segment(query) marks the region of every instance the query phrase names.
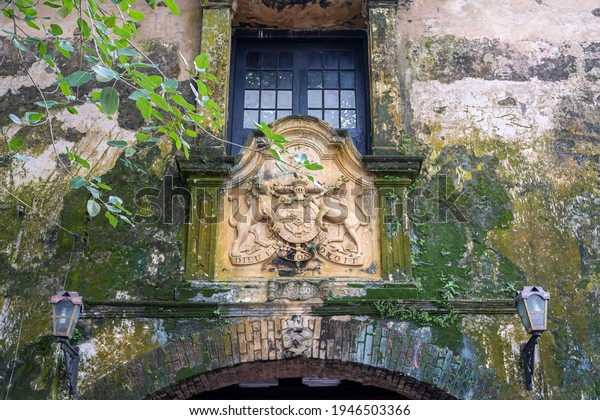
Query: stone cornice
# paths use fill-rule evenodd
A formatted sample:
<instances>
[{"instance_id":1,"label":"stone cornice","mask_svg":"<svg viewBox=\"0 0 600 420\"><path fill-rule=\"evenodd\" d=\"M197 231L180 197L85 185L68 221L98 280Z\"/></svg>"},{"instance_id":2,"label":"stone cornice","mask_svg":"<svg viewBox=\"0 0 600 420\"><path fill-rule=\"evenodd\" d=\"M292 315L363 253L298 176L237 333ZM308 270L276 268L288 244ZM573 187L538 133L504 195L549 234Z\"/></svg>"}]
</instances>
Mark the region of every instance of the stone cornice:
<instances>
[{"instance_id":1,"label":"stone cornice","mask_svg":"<svg viewBox=\"0 0 600 420\"><path fill-rule=\"evenodd\" d=\"M177 158L177 164L182 181L189 182L193 182L193 180L200 177L213 178L223 178L229 174L231 168L235 162L235 156L222 156L208 160L201 156L192 156L188 159Z\"/></svg>"},{"instance_id":2,"label":"stone cornice","mask_svg":"<svg viewBox=\"0 0 600 420\"><path fill-rule=\"evenodd\" d=\"M392 177L409 178L412 182L416 179L420 172L423 160L423 157L417 156L409 156L399 155L395 156L381 155L365 155L362 160L365 168L379 178L388 178Z\"/></svg>"}]
</instances>

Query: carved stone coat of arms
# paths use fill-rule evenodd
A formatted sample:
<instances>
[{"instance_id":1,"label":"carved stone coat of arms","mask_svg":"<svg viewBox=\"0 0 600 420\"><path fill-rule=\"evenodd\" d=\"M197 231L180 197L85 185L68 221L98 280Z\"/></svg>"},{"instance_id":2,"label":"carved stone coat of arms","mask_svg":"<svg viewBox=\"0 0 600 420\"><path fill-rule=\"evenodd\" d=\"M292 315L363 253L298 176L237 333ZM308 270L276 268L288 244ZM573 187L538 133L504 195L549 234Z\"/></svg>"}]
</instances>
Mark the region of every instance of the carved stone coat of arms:
<instances>
[{"instance_id":1,"label":"carved stone coat of arms","mask_svg":"<svg viewBox=\"0 0 600 420\"><path fill-rule=\"evenodd\" d=\"M377 274L379 263L378 222L374 205L374 180L361 167L360 156L348 138L341 137L326 125L312 120L284 120L275 128L290 141L283 163L266 154L247 152L234 169L230 180L225 184L224 213L226 220L220 224L217 247L219 251L219 275L224 278L271 277L369 277ZM324 168L317 171L310 171L294 162L293 155L303 154L312 162L320 164Z\"/></svg>"}]
</instances>

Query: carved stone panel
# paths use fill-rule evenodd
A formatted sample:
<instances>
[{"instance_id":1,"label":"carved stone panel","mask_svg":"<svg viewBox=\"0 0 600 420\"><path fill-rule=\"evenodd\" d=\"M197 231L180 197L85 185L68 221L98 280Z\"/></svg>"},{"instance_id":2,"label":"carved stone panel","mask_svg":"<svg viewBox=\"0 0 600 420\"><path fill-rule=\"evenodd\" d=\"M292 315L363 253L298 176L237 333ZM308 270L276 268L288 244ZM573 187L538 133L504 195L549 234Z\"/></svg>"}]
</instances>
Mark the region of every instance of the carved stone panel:
<instances>
[{"instance_id":1,"label":"carved stone panel","mask_svg":"<svg viewBox=\"0 0 600 420\"><path fill-rule=\"evenodd\" d=\"M282 135L290 142L286 144L287 153L282 154L283 162L279 162L264 148L259 152L246 150L230 176L224 183L223 200L224 220L218 228L216 277L226 279L288 277L321 277L377 278L380 273L379 226L376 206L374 180L361 166L361 157L354 147L350 138L342 137L322 121L309 117L288 117L274 123L273 131ZM298 164L297 160L305 160L321 165L323 169L311 171ZM249 145L250 149L261 150L261 141L257 138Z\"/></svg>"}]
</instances>

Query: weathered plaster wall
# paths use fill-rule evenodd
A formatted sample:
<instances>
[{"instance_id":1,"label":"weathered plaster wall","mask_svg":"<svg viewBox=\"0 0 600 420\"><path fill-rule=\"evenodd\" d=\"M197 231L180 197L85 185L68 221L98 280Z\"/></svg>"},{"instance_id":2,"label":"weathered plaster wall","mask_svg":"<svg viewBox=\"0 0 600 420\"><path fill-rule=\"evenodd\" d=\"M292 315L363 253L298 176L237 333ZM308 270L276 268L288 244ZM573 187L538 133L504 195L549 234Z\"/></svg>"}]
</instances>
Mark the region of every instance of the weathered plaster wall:
<instances>
[{"instance_id":1,"label":"weathered plaster wall","mask_svg":"<svg viewBox=\"0 0 600 420\"><path fill-rule=\"evenodd\" d=\"M36 91L22 67L27 67L43 88L48 88L54 77L44 66L27 60L22 64L9 39L2 33L0 44L0 155L9 155L7 141L16 135L26 139L26 146L20 153L31 159L27 163L14 159L0 163L0 349L0 387L3 398L57 398L59 361L51 348L51 326L48 322L48 297L60 288L76 289L89 299L167 299L175 295L178 285L184 285L181 260L181 223L183 219L183 204L175 199L172 222L163 224L156 203L134 205L135 192L145 187L161 191L163 176L175 175L174 188L178 180L170 140L126 159L121 155L122 149L107 147L106 141L113 139L132 140L142 121L134 104L127 106L112 121L103 117L89 104L74 105L79 115L72 115L62 106L54 113L52 126L57 140L53 147L48 134L48 125L35 128L23 128L9 122L9 112L19 115L35 109ZM83 384L139 353L164 343L167 337L162 320L135 321L117 320L82 325L86 338L82 346L83 362L80 379ZM191 62L199 51L201 10L195 2L180 2L181 17L172 16L162 5L154 11L142 4L140 8L147 16L139 28L142 40L138 45L165 69L168 76L181 78L184 72L179 53ZM92 220L85 213L86 192L71 190L58 158L68 165L66 146L92 163L91 171L98 176L109 170L102 178L114 187L113 191L136 209L136 228L113 229L99 216ZM72 73L80 60L60 63L64 74ZM61 22L66 36L72 36L76 27L72 21ZM56 222L81 237L75 241L69 234L52 223ZM85 170L74 164L69 167L79 175L86 174ZM2 16L0 29L10 29L10 22ZM86 92L101 85L94 82L81 87ZM25 205L6 193L4 188L19 198ZM46 10L39 15L51 15L53 10ZM121 96L127 98L126 89Z\"/></svg>"},{"instance_id":2,"label":"weathered plaster wall","mask_svg":"<svg viewBox=\"0 0 600 420\"><path fill-rule=\"evenodd\" d=\"M413 192L413 274L422 298L438 298L438 289L450 281L458 285L455 298L511 298L513 288L528 284L540 285L551 292L550 331L543 336L533 398L596 398L600 397L599 349L600 336L599 209L598 167L600 148L600 20L597 1L499 1L417 0L400 4L396 17L399 66L403 103L399 103L410 138L400 141L411 153L425 155L424 172ZM228 290L191 289L182 272L183 239L181 202L176 200L173 221L156 216L162 196L138 207L137 227L114 230L104 221L85 217L86 193L70 191L45 129L21 129L9 123L8 114L28 111L36 95L6 37L0 40L0 156L8 153L6 141L17 134L29 139L24 153L32 161L0 163L0 184L36 210L31 210L0 190L0 395L10 398L53 398L66 396L58 355L51 350L49 296L64 285L91 300L184 300L192 298L222 302ZM120 113L114 122L98 117L88 105L80 105L78 117L58 109L53 125L60 154L68 146L84 157L100 158L96 171L112 169L106 176L126 201L132 203L136 190L149 187L161 191L164 177L177 174L168 143L124 161L117 149L104 147L109 138L131 139L141 122L134 106ZM209 320L164 318L88 319L80 323L82 355L80 382L83 389L119 365L170 343L182 342L206 326L223 326L218 311ZM459 327L423 328L434 344L492 370L511 385L521 390L523 381L519 361L520 344L527 338L515 315L463 315ZM199 50L201 14L195 2L179 2L183 17L174 19L163 6L148 14L140 29L146 51L167 64L172 77L183 74L177 60L179 51L189 59ZM452 190L463 191L455 203L466 220L458 222L447 209L453 203ZM42 66L30 68L46 86L52 82ZM74 244L72 236L51 224L54 220L83 238Z\"/></svg>"},{"instance_id":3,"label":"weathered plaster wall","mask_svg":"<svg viewBox=\"0 0 600 420\"><path fill-rule=\"evenodd\" d=\"M599 293L599 199L598 170L600 147L600 64L599 57L600 21L597 2L525 1L439 1L413 1L408 9L399 9L404 65L403 74L410 125L414 140L414 153L426 155L425 171L415 191L414 274L427 287L443 274L457 280L464 295L509 295L508 289L526 284L540 285L552 293L549 333L542 336L541 349L544 381L535 394L551 398L597 398L600 387L598 351ZM456 348L469 352L505 374L511 383L519 381L520 371L515 367L520 343L525 339L521 327L496 318L464 317ZM456 193L446 203L454 203L465 219L460 223L450 212L439 214L437 207L456 189ZM446 175L448 192L439 187L439 175Z\"/></svg>"}]
</instances>

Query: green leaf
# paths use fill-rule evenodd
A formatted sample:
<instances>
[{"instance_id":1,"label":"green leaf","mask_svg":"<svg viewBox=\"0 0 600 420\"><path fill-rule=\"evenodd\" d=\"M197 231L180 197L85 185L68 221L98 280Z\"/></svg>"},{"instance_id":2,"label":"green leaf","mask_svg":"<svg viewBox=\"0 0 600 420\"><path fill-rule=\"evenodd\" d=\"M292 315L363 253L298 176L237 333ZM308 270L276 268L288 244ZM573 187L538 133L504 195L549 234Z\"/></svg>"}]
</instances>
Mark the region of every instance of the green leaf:
<instances>
[{"instance_id":1,"label":"green leaf","mask_svg":"<svg viewBox=\"0 0 600 420\"><path fill-rule=\"evenodd\" d=\"M253 121L253 123L257 129L258 129L270 139L273 137L273 133L265 122L258 123Z\"/></svg>"},{"instance_id":2,"label":"green leaf","mask_svg":"<svg viewBox=\"0 0 600 420\"><path fill-rule=\"evenodd\" d=\"M154 93L150 93L150 99L160 108L168 112L169 112L169 106L167 102L163 97L159 95Z\"/></svg>"},{"instance_id":3,"label":"green leaf","mask_svg":"<svg viewBox=\"0 0 600 420\"><path fill-rule=\"evenodd\" d=\"M119 27L115 27L113 30L114 34L122 38L127 40L131 39L132 35L131 31L126 27L124 26L123 28Z\"/></svg>"},{"instance_id":4,"label":"green leaf","mask_svg":"<svg viewBox=\"0 0 600 420\"><path fill-rule=\"evenodd\" d=\"M109 222L113 228L116 228L118 221L109 211L107 211L104 213L105 217L109 220Z\"/></svg>"},{"instance_id":5,"label":"green leaf","mask_svg":"<svg viewBox=\"0 0 600 420\"><path fill-rule=\"evenodd\" d=\"M30 27L37 30L41 30L41 28L34 22L30 20L26 20L25 23Z\"/></svg>"},{"instance_id":6,"label":"green leaf","mask_svg":"<svg viewBox=\"0 0 600 420\"><path fill-rule=\"evenodd\" d=\"M176 91L178 88L178 83L177 79L173 78L174 79L166 79L162 84L163 89L167 90Z\"/></svg>"},{"instance_id":7,"label":"green leaf","mask_svg":"<svg viewBox=\"0 0 600 420\"><path fill-rule=\"evenodd\" d=\"M132 49L128 48L122 48L118 50L118 54L119 56L132 57L141 57L141 55L136 51Z\"/></svg>"},{"instance_id":8,"label":"green leaf","mask_svg":"<svg viewBox=\"0 0 600 420\"><path fill-rule=\"evenodd\" d=\"M172 13L178 16L179 16L180 12L178 7L173 0L164 0L164 2Z\"/></svg>"},{"instance_id":9,"label":"green leaf","mask_svg":"<svg viewBox=\"0 0 600 420\"><path fill-rule=\"evenodd\" d=\"M11 151L16 152L17 152L23 148L25 143L23 138L17 137L15 137L8 142L8 145Z\"/></svg>"},{"instance_id":10,"label":"green leaf","mask_svg":"<svg viewBox=\"0 0 600 420\"><path fill-rule=\"evenodd\" d=\"M151 116L152 112L152 106L150 102L144 98L143 97L139 97L136 101L136 105L140 111L142 116L145 120L149 120Z\"/></svg>"},{"instance_id":11,"label":"green leaf","mask_svg":"<svg viewBox=\"0 0 600 420\"><path fill-rule=\"evenodd\" d=\"M15 153L12 157L26 162L31 160L31 159L25 156L18 154L20 153Z\"/></svg>"},{"instance_id":12,"label":"green leaf","mask_svg":"<svg viewBox=\"0 0 600 420\"><path fill-rule=\"evenodd\" d=\"M108 141L107 144L112 147L122 148L126 148L128 146L128 142L121 140L111 140L113 141Z\"/></svg>"},{"instance_id":13,"label":"green leaf","mask_svg":"<svg viewBox=\"0 0 600 420\"><path fill-rule=\"evenodd\" d=\"M135 154L136 153L136 149L134 147L130 146L129 146L125 149L125 156L128 157L129 157Z\"/></svg>"},{"instance_id":14,"label":"green leaf","mask_svg":"<svg viewBox=\"0 0 600 420\"><path fill-rule=\"evenodd\" d=\"M55 45L57 49L63 56L67 58L71 58L70 52L66 50L65 50L59 45L57 44Z\"/></svg>"},{"instance_id":15,"label":"green leaf","mask_svg":"<svg viewBox=\"0 0 600 420\"><path fill-rule=\"evenodd\" d=\"M29 50L28 48L15 38L12 39L12 44L20 50L26 52L30 51Z\"/></svg>"},{"instance_id":16,"label":"green leaf","mask_svg":"<svg viewBox=\"0 0 600 420\"><path fill-rule=\"evenodd\" d=\"M66 83L70 87L77 87L81 86L91 80L91 75L88 71L78 70L64 78L53 83L56 84Z\"/></svg>"},{"instance_id":17,"label":"green leaf","mask_svg":"<svg viewBox=\"0 0 600 420\"><path fill-rule=\"evenodd\" d=\"M288 143L289 141L279 134L274 134L271 136L271 140L275 143Z\"/></svg>"},{"instance_id":18,"label":"green leaf","mask_svg":"<svg viewBox=\"0 0 600 420\"><path fill-rule=\"evenodd\" d=\"M23 125L23 121L15 115L13 114L9 114L9 118L15 123L21 125Z\"/></svg>"},{"instance_id":19,"label":"green leaf","mask_svg":"<svg viewBox=\"0 0 600 420\"><path fill-rule=\"evenodd\" d=\"M197 133L195 131L188 129L185 130L186 135L188 135L188 136L193 138L197 137Z\"/></svg>"},{"instance_id":20,"label":"green leaf","mask_svg":"<svg viewBox=\"0 0 600 420\"><path fill-rule=\"evenodd\" d=\"M280 154L276 149L270 148L269 150L270 152L276 159L281 160L282 158Z\"/></svg>"},{"instance_id":21,"label":"green leaf","mask_svg":"<svg viewBox=\"0 0 600 420\"><path fill-rule=\"evenodd\" d=\"M36 105L45 108L52 109L58 106L59 105L58 102L50 100L44 103L44 101L40 101L33 103Z\"/></svg>"},{"instance_id":22,"label":"green leaf","mask_svg":"<svg viewBox=\"0 0 600 420\"><path fill-rule=\"evenodd\" d=\"M80 156L75 154L74 157L75 161L83 167L87 169L90 169L90 165L89 162Z\"/></svg>"},{"instance_id":23,"label":"green leaf","mask_svg":"<svg viewBox=\"0 0 600 420\"><path fill-rule=\"evenodd\" d=\"M95 63L96 65L99 61L100 60L96 57L88 55L85 55L84 58L86 61L94 65Z\"/></svg>"},{"instance_id":24,"label":"green leaf","mask_svg":"<svg viewBox=\"0 0 600 420\"><path fill-rule=\"evenodd\" d=\"M61 27L57 24L51 24L50 27L50 31L52 35L59 36L63 34L63 31Z\"/></svg>"},{"instance_id":25,"label":"green leaf","mask_svg":"<svg viewBox=\"0 0 600 420\"><path fill-rule=\"evenodd\" d=\"M119 94L115 88L111 87L104 87L100 93L100 101L103 111L108 114L112 115L116 113L119 107Z\"/></svg>"},{"instance_id":26,"label":"green leaf","mask_svg":"<svg viewBox=\"0 0 600 420\"><path fill-rule=\"evenodd\" d=\"M145 16L143 13L132 9L133 10L129 10L128 15L134 20L138 21L142 21L143 20Z\"/></svg>"},{"instance_id":27,"label":"green leaf","mask_svg":"<svg viewBox=\"0 0 600 420\"><path fill-rule=\"evenodd\" d=\"M127 217L123 215L119 215L120 220L121 219L132 226L135 226Z\"/></svg>"},{"instance_id":28,"label":"green leaf","mask_svg":"<svg viewBox=\"0 0 600 420\"><path fill-rule=\"evenodd\" d=\"M141 89L133 92L133 93L129 95L128 99L130 99L136 101L140 97L142 97L146 99L149 99L150 96L149 96L151 92L145 89Z\"/></svg>"},{"instance_id":29,"label":"green leaf","mask_svg":"<svg viewBox=\"0 0 600 420\"><path fill-rule=\"evenodd\" d=\"M173 95L171 98L172 101L188 110L189 111L195 111L195 106L186 101L181 95Z\"/></svg>"},{"instance_id":30,"label":"green leaf","mask_svg":"<svg viewBox=\"0 0 600 420\"><path fill-rule=\"evenodd\" d=\"M322 170L324 167L322 165L315 163L309 163L311 164L306 164L304 165L306 169L315 171L318 170Z\"/></svg>"},{"instance_id":31,"label":"green leaf","mask_svg":"<svg viewBox=\"0 0 600 420\"><path fill-rule=\"evenodd\" d=\"M96 201L92 200L88 200L87 205L87 211L90 216L90 217L94 217L99 214L100 210L101 212L101 207Z\"/></svg>"},{"instance_id":32,"label":"green leaf","mask_svg":"<svg viewBox=\"0 0 600 420\"><path fill-rule=\"evenodd\" d=\"M92 67L93 71L98 75L105 79L109 80L116 79L120 79L120 75L109 67L102 66L98 64L97 64Z\"/></svg>"},{"instance_id":33,"label":"green leaf","mask_svg":"<svg viewBox=\"0 0 600 420\"><path fill-rule=\"evenodd\" d=\"M87 187L86 185L86 189L91 193L93 197L98 199L100 197L100 193L98 189L92 186L88 185ZM96 178L95 176L94 178Z\"/></svg>"},{"instance_id":34,"label":"green leaf","mask_svg":"<svg viewBox=\"0 0 600 420\"><path fill-rule=\"evenodd\" d=\"M70 52L74 52L74 48L73 47L69 41L64 40L59 42L58 46L64 50Z\"/></svg>"},{"instance_id":35,"label":"green leaf","mask_svg":"<svg viewBox=\"0 0 600 420\"><path fill-rule=\"evenodd\" d=\"M114 16L106 17L105 16L104 23L108 28L112 28L115 26L116 22L116 16L112 15Z\"/></svg>"},{"instance_id":36,"label":"green leaf","mask_svg":"<svg viewBox=\"0 0 600 420\"><path fill-rule=\"evenodd\" d=\"M71 180L69 184L69 187L75 189L76 189L80 188L88 183L88 181L84 178L81 176L77 176Z\"/></svg>"},{"instance_id":37,"label":"green leaf","mask_svg":"<svg viewBox=\"0 0 600 420\"><path fill-rule=\"evenodd\" d=\"M110 191L111 189L111 187L101 182L97 182L98 187L102 189Z\"/></svg>"},{"instance_id":38,"label":"green leaf","mask_svg":"<svg viewBox=\"0 0 600 420\"><path fill-rule=\"evenodd\" d=\"M84 38L88 38L90 35L90 31L88 23L84 20L80 18L77 19L77 24L79 28L81 31L81 33Z\"/></svg>"},{"instance_id":39,"label":"green leaf","mask_svg":"<svg viewBox=\"0 0 600 420\"><path fill-rule=\"evenodd\" d=\"M118 208L112 205L105 203L105 206L110 212L115 213L121 213L121 210Z\"/></svg>"},{"instance_id":40,"label":"green leaf","mask_svg":"<svg viewBox=\"0 0 600 420\"><path fill-rule=\"evenodd\" d=\"M68 106L67 109L68 112L74 115L78 115L78 110L77 112L76 108Z\"/></svg>"},{"instance_id":41,"label":"green leaf","mask_svg":"<svg viewBox=\"0 0 600 420\"><path fill-rule=\"evenodd\" d=\"M194 59L194 63L197 70L205 70L210 65L208 57L205 53L203 53L199 55Z\"/></svg>"},{"instance_id":42,"label":"green leaf","mask_svg":"<svg viewBox=\"0 0 600 420\"><path fill-rule=\"evenodd\" d=\"M108 202L111 204L123 204L123 201L120 197L116 196L110 196Z\"/></svg>"},{"instance_id":43,"label":"green leaf","mask_svg":"<svg viewBox=\"0 0 600 420\"><path fill-rule=\"evenodd\" d=\"M24 116L24 119L30 124L34 124L38 122L44 117L44 113L32 112L26 112Z\"/></svg>"},{"instance_id":44,"label":"green leaf","mask_svg":"<svg viewBox=\"0 0 600 420\"><path fill-rule=\"evenodd\" d=\"M69 14L70 13L69 9L65 7L61 7L56 14L56 16L61 19L62 19L66 18Z\"/></svg>"}]
</instances>

